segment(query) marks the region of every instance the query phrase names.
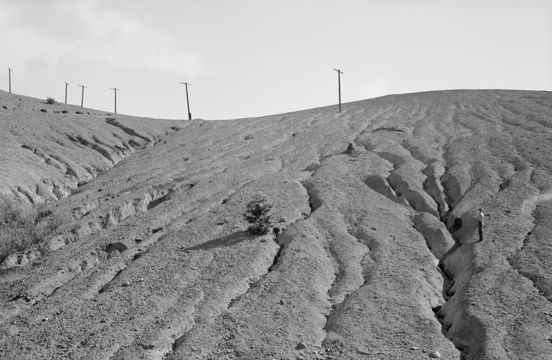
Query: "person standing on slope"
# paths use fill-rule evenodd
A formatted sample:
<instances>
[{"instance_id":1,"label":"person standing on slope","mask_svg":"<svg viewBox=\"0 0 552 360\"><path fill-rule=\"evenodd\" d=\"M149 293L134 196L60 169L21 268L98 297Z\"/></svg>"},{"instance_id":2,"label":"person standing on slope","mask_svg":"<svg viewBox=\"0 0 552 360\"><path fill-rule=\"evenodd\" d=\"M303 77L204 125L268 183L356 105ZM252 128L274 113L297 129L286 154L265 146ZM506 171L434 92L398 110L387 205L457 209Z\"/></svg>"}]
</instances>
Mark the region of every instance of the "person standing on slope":
<instances>
[{"instance_id":1,"label":"person standing on slope","mask_svg":"<svg viewBox=\"0 0 552 360\"><path fill-rule=\"evenodd\" d=\"M479 208L478 221L479 238L479 242L482 242L483 240L483 233L484 219L485 215L482 208Z\"/></svg>"}]
</instances>

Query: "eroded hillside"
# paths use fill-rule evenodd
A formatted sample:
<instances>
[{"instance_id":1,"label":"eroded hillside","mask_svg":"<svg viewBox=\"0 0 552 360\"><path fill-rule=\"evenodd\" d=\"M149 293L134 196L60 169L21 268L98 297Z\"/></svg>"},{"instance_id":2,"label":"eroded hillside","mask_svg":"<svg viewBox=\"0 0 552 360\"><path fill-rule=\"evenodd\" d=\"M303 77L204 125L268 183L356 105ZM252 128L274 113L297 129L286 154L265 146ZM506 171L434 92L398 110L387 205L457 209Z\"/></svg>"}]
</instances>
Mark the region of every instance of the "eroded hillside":
<instances>
[{"instance_id":1,"label":"eroded hillside","mask_svg":"<svg viewBox=\"0 0 552 360\"><path fill-rule=\"evenodd\" d=\"M2 170L0 182L3 192L23 201L55 200L55 212L68 219L57 232L26 252L6 257L0 275L0 358L147 359L421 359L438 355L444 359L552 359L552 249L549 236L552 212L552 95L547 92L509 91L448 91L393 96L347 104L339 115L334 106L260 118L226 121L158 122L97 114L94 122L84 122L76 115L33 113L19 109L0 112L2 131ZM274 233L261 236L248 235L243 213L248 202L261 193L273 204ZM484 242L478 242L476 215L480 206L489 215L485 222ZM55 184L67 190L56 196ZM15 103L16 97L2 96Z\"/></svg>"},{"instance_id":2,"label":"eroded hillside","mask_svg":"<svg viewBox=\"0 0 552 360\"><path fill-rule=\"evenodd\" d=\"M166 121L109 114L105 112L63 104L51 104L32 98L0 92L0 156L1 160L0 185L0 194L24 202L34 204L66 197L79 186L116 165L128 156L139 150L157 143L161 137L183 128L184 122Z\"/></svg>"}]
</instances>

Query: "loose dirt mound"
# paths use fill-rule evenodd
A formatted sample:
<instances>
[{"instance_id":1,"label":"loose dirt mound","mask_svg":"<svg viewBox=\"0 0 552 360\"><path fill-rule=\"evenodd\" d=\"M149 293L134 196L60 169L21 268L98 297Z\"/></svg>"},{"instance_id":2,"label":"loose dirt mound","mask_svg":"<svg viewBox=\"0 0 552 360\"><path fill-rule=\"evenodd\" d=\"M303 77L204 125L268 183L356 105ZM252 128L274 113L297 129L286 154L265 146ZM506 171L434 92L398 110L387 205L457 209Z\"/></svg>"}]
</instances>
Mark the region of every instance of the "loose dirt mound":
<instances>
[{"instance_id":1,"label":"loose dirt mound","mask_svg":"<svg viewBox=\"0 0 552 360\"><path fill-rule=\"evenodd\" d=\"M62 105L44 105L35 100L2 94L0 117L2 145L0 191L21 202L57 201L54 211L68 219L56 233L35 246L32 260L21 262L22 253L6 258L0 271L0 358L147 359L421 359L439 356L444 359L552 359L552 250L547 241L551 218L552 152L552 95L547 92L509 91L448 91L392 96L347 104L339 115L334 106L260 118L225 121L168 122L112 116L90 110L82 114L64 114ZM248 203L260 194L272 203L273 233L260 236L249 234L243 214ZM489 215L484 224L485 240L478 243L476 215L480 206Z\"/></svg>"}]
</instances>

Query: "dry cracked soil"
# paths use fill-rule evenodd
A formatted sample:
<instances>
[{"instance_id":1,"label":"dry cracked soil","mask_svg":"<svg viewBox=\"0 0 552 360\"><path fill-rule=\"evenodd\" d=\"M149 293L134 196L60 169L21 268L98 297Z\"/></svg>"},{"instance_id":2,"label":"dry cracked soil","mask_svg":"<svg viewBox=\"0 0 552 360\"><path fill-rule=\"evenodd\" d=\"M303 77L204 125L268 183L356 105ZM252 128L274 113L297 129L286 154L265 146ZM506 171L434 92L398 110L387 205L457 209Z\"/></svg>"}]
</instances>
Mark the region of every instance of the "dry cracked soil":
<instances>
[{"instance_id":1,"label":"dry cracked soil","mask_svg":"<svg viewBox=\"0 0 552 360\"><path fill-rule=\"evenodd\" d=\"M361 359L552 359L552 93L534 91L464 90L397 95L345 104L341 113L330 107L256 118L221 121L166 121L117 115L0 92L0 191L4 198L28 207L46 203L62 221L56 231L25 249L6 255L0 268L0 359ZM249 201L263 195L273 206L271 217L273 230L264 235L249 234L243 214ZM480 206L486 214L483 241L479 243L477 217Z\"/></svg>"}]
</instances>

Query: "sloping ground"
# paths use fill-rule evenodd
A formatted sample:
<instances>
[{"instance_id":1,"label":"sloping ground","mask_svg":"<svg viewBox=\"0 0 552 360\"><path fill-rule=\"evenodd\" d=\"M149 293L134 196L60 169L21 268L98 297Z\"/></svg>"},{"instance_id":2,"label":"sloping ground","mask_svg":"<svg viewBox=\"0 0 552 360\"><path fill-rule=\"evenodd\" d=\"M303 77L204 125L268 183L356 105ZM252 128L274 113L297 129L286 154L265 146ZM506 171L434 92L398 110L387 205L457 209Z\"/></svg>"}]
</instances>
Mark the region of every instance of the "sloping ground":
<instances>
[{"instance_id":1,"label":"sloping ground","mask_svg":"<svg viewBox=\"0 0 552 360\"><path fill-rule=\"evenodd\" d=\"M392 96L345 105L340 115L331 107L260 118L228 121L186 122L184 130L162 137L165 127L127 120L124 126L155 138L151 147L135 153L57 202L55 211L72 220L39 245L39 258L23 265L5 262L0 274L0 358L20 359L425 359L438 352L443 359L552 359L551 247L550 243L552 164L552 94L545 92L511 91L449 91ZM251 236L242 215L248 202L260 193L273 203L274 234ZM483 242L478 242L475 216L480 206L487 212ZM16 179L10 174L1 186L11 190ZM95 131L116 131L106 120ZM27 138L3 135L14 144ZM23 172L35 167L15 161ZM75 128L73 137L89 134ZM2 156L2 168L10 160Z\"/></svg>"},{"instance_id":2,"label":"sloping ground","mask_svg":"<svg viewBox=\"0 0 552 360\"><path fill-rule=\"evenodd\" d=\"M81 184L91 180L101 173L115 166L126 157L143 148L156 144L162 136L180 130L184 122L167 121L121 116L70 105L58 104L51 104L32 98L9 94L0 90L0 159L0 195L33 204L51 200L58 200L67 196Z\"/></svg>"}]
</instances>

